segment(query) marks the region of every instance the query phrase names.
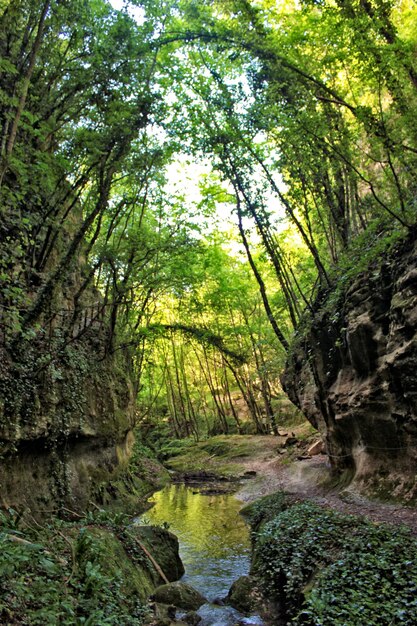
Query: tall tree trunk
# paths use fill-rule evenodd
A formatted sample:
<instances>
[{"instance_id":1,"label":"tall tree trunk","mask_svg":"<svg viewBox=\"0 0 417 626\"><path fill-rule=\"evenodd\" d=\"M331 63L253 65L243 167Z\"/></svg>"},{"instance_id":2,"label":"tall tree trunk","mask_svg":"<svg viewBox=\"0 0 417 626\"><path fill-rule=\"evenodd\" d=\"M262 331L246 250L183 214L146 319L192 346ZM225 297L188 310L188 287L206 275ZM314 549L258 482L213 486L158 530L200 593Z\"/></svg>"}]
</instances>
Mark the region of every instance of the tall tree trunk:
<instances>
[{"instance_id":1,"label":"tall tree trunk","mask_svg":"<svg viewBox=\"0 0 417 626\"><path fill-rule=\"evenodd\" d=\"M45 0L42 9L38 24L37 32L30 56L29 65L26 74L24 78L21 92L17 108L11 127L9 137L7 141L5 159L0 172L0 187L8 166L8 161L12 153L16 139L17 132L21 117L25 107L26 102L31 79L35 65L36 60L41 44L44 29L45 21L50 5L50 0Z\"/></svg>"},{"instance_id":2,"label":"tall tree trunk","mask_svg":"<svg viewBox=\"0 0 417 626\"><path fill-rule=\"evenodd\" d=\"M243 225L241 203L238 194L238 190L236 190L237 213L238 217L238 227L251 269L257 281L260 290L261 296L268 319L273 329L275 334L286 352L289 352L289 344L284 334L279 327L271 308L267 294L265 284L255 263L253 258Z\"/></svg>"}]
</instances>

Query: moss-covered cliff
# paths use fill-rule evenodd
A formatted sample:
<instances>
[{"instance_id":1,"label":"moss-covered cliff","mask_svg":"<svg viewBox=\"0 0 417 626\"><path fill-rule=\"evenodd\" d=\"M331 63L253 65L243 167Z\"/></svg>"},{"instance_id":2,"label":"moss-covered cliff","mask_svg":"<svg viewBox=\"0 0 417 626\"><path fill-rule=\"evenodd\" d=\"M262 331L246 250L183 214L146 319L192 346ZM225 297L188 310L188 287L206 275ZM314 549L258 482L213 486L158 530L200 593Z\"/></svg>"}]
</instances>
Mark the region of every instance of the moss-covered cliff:
<instances>
[{"instance_id":1,"label":"moss-covered cliff","mask_svg":"<svg viewBox=\"0 0 417 626\"><path fill-rule=\"evenodd\" d=\"M417 246L414 233L380 263L375 263L359 275L341 295L335 306L324 303L314 318L308 332L298 341L288 362L283 382L286 391L291 399L317 428L325 433L330 461L336 471L350 470L354 475L357 483L384 496L398 496L414 499L417 494L417 487L415 471L417 456Z\"/></svg>"},{"instance_id":2,"label":"moss-covered cliff","mask_svg":"<svg viewBox=\"0 0 417 626\"><path fill-rule=\"evenodd\" d=\"M105 352L105 326L98 320L92 323L88 319L83 334L73 325L69 315L61 315L52 323L43 324L28 337L19 337L13 341L5 339L0 347L1 355L0 378L0 485L2 506L29 506L35 510L49 510L65 503L71 508L83 508L94 497L99 485L109 479L127 463L133 441L132 429L134 424L134 389L128 361ZM68 290L65 297L60 298L60 311L75 309ZM78 285L76 280L71 287L75 294Z\"/></svg>"}]
</instances>

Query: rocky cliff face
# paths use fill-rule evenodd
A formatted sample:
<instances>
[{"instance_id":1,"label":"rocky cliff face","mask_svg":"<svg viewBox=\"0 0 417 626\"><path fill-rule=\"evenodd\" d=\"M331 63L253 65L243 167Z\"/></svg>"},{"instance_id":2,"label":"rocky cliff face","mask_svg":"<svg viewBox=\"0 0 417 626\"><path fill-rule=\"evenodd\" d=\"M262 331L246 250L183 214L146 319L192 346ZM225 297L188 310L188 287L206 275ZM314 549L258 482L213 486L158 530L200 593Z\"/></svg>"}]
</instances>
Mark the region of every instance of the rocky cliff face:
<instances>
[{"instance_id":1,"label":"rocky cliff face","mask_svg":"<svg viewBox=\"0 0 417 626\"><path fill-rule=\"evenodd\" d=\"M107 499L106 484L120 473L127 464L133 442L132 430L134 423L134 393L129 358L120 352L114 355L107 350L107 328L98 293L91 288L84 290L81 300L79 294L83 271L82 260L76 259L73 271L51 303L54 314L47 313L30 332L15 338L0 333L0 506L21 509L28 507L34 512L53 511L61 507L79 510L85 509L91 500ZM3 314L3 328L8 328L13 311L7 319L7 309Z\"/></svg>"},{"instance_id":2,"label":"rocky cliff face","mask_svg":"<svg viewBox=\"0 0 417 626\"><path fill-rule=\"evenodd\" d=\"M358 485L379 495L413 499L417 497L416 463L417 459L417 244L413 236L398 251L380 265L376 265L358 277L343 295L337 310L330 311L324 306L314 319L310 330L294 349L283 377L283 385L290 398L303 412L313 425L325 434L331 465L338 472L348 470Z\"/></svg>"},{"instance_id":3,"label":"rocky cliff face","mask_svg":"<svg viewBox=\"0 0 417 626\"><path fill-rule=\"evenodd\" d=\"M133 404L132 387L126 375L121 371L115 370L110 362L97 363L94 353L86 354L88 344L73 351L72 358L85 361L78 369L65 370L55 366L61 373L59 380L51 380L50 373L46 374L47 380L40 381L36 371L32 372L33 376L25 376L24 383L28 394L18 410L13 401L21 389L22 377L11 380L16 374L16 362L8 369L2 371L2 384L10 384L11 398L5 398L1 427L0 489L1 497L1 506L17 508L28 507L35 512L49 511L64 506L74 510L85 510L90 500L99 500L108 481L115 477L127 464L133 440L131 430L133 426Z\"/></svg>"}]
</instances>

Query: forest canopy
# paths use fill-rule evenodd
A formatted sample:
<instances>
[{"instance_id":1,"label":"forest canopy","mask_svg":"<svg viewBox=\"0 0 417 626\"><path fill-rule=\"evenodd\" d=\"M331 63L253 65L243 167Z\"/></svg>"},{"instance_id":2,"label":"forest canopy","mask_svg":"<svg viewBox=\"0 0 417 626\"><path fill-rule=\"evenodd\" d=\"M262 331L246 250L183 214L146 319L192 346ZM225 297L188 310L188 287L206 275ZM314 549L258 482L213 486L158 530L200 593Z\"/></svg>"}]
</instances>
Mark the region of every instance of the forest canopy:
<instances>
[{"instance_id":1,"label":"forest canopy","mask_svg":"<svg viewBox=\"0 0 417 626\"><path fill-rule=\"evenodd\" d=\"M121 354L130 365L139 398L139 419L165 419L177 437L242 430L241 413L235 409L238 396L254 429L276 431L282 397L278 377L294 338L328 295L344 288L371 260L381 258L416 226L417 113L417 7L414 0L147 0L125 3L119 11L104 0L1 0L0 5L0 211L1 340L11 355L48 341L48 354L29 366L58 376L57 362L65 349L82 341L94 329L100 328L102 359Z\"/></svg>"}]
</instances>

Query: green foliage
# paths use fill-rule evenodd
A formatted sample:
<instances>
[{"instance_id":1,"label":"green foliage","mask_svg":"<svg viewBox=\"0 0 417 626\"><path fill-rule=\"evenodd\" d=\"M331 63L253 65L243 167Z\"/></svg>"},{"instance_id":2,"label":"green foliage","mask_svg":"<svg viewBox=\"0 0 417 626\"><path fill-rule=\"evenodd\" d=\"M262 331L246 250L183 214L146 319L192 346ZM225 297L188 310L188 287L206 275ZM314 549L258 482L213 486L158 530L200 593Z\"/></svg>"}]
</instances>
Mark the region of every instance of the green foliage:
<instances>
[{"instance_id":1,"label":"green foliage","mask_svg":"<svg viewBox=\"0 0 417 626\"><path fill-rule=\"evenodd\" d=\"M129 560L113 562L118 553L124 558L124 553L117 539L107 532L81 529L74 549L79 566L78 571L83 596L79 601L79 606L89 619L91 624L96 623L111 624L124 623L128 626L138 626L143 623L146 610L142 603L143 599L139 598L133 580L129 580L129 575L133 577L135 570L133 565Z\"/></svg>"},{"instance_id":2,"label":"green foliage","mask_svg":"<svg viewBox=\"0 0 417 626\"><path fill-rule=\"evenodd\" d=\"M150 459L155 459L156 457L154 450L153 450L140 441L140 432L138 432L130 459L130 464L135 465L145 458Z\"/></svg>"},{"instance_id":3,"label":"green foliage","mask_svg":"<svg viewBox=\"0 0 417 626\"><path fill-rule=\"evenodd\" d=\"M134 21L127 10L115 11L107 1L45 3L22 0L2 5L0 20L0 206L1 426L9 443L43 437L54 451L69 439L84 433L84 418L89 409L88 386L109 388L109 403L98 410L102 438L113 438L132 427L126 412L131 393L139 393L139 415L151 448L173 457L179 444L164 449L166 438L195 440L213 433L277 432L279 376L293 331L301 342L316 312L329 318L329 337L342 342L341 298L360 271L376 271L375 258L382 259L410 230L416 221L417 117L414 11L406 2L311 1L274 3L269 0L174 0L139 3L145 19ZM54 496L62 502L68 493L64 458L53 457ZM150 452L138 446L133 456L137 470ZM180 182L174 169L186 174Z\"/></svg>"},{"instance_id":4,"label":"green foliage","mask_svg":"<svg viewBox=\"0 0 417 626\"><path fill-rule=\"evenodd\" d=\"M13 520L2 514L0 536L0 568L2 580L2 588L0 596L0 613L2 624L17 623L33 626L59 623L67 626L100 625L116 626L120 624L140 626L147 611L137 598L124 592L123 580L108 572L107 568L102 565L106 557L106 546L97 541L91 551L91 541L80 525L51 520L42 530L16 531L13 527ZM85 552L89 541L89 560L83 560L80 555ZM100 519L101 525L106 520Z\"/></svg>"},{"instance_id":5,"label":"green foliage","mask_svg":"<svg viewBox=\"0 0 417 626\"><path fill-rule=\"evenodd\" d=\"M131 517L124 512L116 512L109 510L102 509L98 510L97 509L86 512L83 518L86 525L103 525L116 531L119 531L129 524Z\"/></svg>"},{"instance_id":6,"label":"green foliage","mask_svg":"<svg viewBox=\"0 0 417 626\"><path fill-rule=\"evenodd\" d=\"M59 623L69 626L124 623L132 626L143 624L144 609L136 599L127 598L120 590L120 582L109 576L103 568L89 560L81 569L78 565L77 550L82 548L83 534L76 543L74 535L74 528L58 524L41 533L15 533L9 528L2 527L0 535L1 550L0 567L2 574L2 590L0 598L0 613L2 623L24 623L33 626L45 624ZM69 552L68 545L72 546Z\"/></svg>"},{"instance_id":7,"label":"green foliage","mask_svg":"<svg viewBox=\"0 0 417 626\"><path fill-rule=\"evenodd\" d=\"M262 525L270 521L277 516L283 511L290 506L291 501L288 495L284 492L277 492L273 494L266 496L257 500L253 503L243 508L241 512L248 520L253 530L257 532Z\"/></svg>"},{"instance_id":8,"label":"green foliage","mask_svg":"<svg viewBox=\"0 0 417 626\"><path fill-rule=\"evenodd\" d=\"M352 537L352 542L348 550L344 551L338 560L318 575L317 580L298 619L299 624L333 624L340 626L365 620L370 624L414 624L417 618L417 593L416 543L409 532L370 526Z\"/></svg>"},{"instance_id":9,"label":"green foliage","mask_svg":"<svg viewBox=\"0 0 417 626\"><path fill-rule=\"evenodd\" d=\"M407 529L374 524L363 519L338 513L307 502L289 505L280 493L274 499L261 501L255 510L252 523L257 524L274 514L270 521L262 525L255 535L255 569L262 579L266 592L272 597L280 600L291 623L307 625L356 624L365 622L376 626L380 624L414 624L417 617L416 591L417 587L417 543Z\"/></svg>"},{"instance_id":10,"label":"green foliage","mask_svg":"<svg viewBox=\"0 0 417 626\"><path fill-rule=\"evenodd\" d=\"M171 439L165 443L159 448L157 453L159 458L163 461L169 458L185 454L187 450L195 445L195 441L190 439Z\"/></svg>"}]
</instances>

